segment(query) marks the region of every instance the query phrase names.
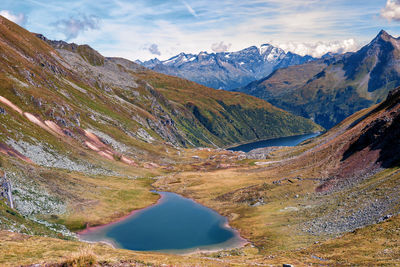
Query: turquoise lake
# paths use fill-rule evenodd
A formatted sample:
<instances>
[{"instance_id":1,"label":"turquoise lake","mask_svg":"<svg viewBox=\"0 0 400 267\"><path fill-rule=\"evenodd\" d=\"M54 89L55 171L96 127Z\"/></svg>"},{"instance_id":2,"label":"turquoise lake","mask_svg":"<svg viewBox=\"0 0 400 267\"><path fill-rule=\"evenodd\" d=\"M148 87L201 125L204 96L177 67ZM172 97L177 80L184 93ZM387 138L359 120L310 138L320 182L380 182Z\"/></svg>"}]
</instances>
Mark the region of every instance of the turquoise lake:
<instances>
[{"instance_id":1,"label":"turquoise lake","mask_svg":"<svg viewBox=\"0 0 400 267\"><path fill-rule=\"evenodd\" d=\"M167 192L156 192L162 196L157 204L136 212L124 218L118 222L103 226L91 228L82 232L79 237L83 240L96 242L101 241L108 242L119 248L141 251L157 251L177 254L191 252L198 250L212 250L237 247L245 242L234 229L230 228L227 223L227 219L216 212L193 201L176 194Z\"/></svg>"}]
</instances>

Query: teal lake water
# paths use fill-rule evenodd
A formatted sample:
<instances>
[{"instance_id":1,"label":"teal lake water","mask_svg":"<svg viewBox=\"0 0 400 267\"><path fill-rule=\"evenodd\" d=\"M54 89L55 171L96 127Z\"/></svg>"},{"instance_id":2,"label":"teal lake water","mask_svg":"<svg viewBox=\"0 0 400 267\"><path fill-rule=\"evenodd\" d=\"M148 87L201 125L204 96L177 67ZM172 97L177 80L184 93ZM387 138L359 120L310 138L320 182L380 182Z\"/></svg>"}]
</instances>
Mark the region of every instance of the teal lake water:
<instances>
[{"instance_id":1,"label":"teal lake water","mask_svg":"<svg viewBox=\"0 0 400 267\"><path fill-rule=\"evenodd\" d=\"M266 147L277 146L295 146L306 140L319 135L320 134L318 131L317 133L313 133L287 137L277 138L259 141L254 142L237 146L236 147L228 148L229 149L227 150L248 152L254 149Z\"/></svg>"},{"instance_id":2,"label":"teal lake water","mask_svg":"<svg viewBox=\"0 0 400 267\"><path fill-rule=\"evenodd\" d=\"M234 229L230 228L227 224L227 219L216 212L193 201L176 194L167 192L158 192L161 196L160 201L156 204L145 209L136 212L118 222L99 227L90 228L79 235L82 240L95 242L104 241L111 243L116 247L141 251L158 251L170 253L183 253L192 252L198 249L203 250L211 250L236 247L245 242Z\"/></svg>"}]
</instances>

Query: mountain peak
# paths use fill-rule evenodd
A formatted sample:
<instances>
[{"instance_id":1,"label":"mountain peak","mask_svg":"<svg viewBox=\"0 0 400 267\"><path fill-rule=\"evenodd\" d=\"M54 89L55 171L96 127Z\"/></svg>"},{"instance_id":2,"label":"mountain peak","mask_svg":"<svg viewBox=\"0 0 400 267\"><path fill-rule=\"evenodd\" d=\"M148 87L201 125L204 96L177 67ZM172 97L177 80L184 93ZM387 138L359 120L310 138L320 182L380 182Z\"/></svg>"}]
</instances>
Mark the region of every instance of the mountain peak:
<instances>
[{"instance_id":1,"label":"mountain peak","mask_svg":"<svg viewBox=\"0 0 400 267\"><path fill-rule=\"evenodd\" d=\"M384 30L382 29L375 38L372 42L373 43L379 40L389 41L390 40L395 38L389 34Z\"/></svg>"},{"instance_id":2,"label":"mountain peak","mask_svg":"<svg viewBox=\"0 0 400 267\"><path fill-rule=\"evenodd\" d=\"M382 29L378 34L378 36L390 36L386 31Z\"/></svg>"}]
</instances>

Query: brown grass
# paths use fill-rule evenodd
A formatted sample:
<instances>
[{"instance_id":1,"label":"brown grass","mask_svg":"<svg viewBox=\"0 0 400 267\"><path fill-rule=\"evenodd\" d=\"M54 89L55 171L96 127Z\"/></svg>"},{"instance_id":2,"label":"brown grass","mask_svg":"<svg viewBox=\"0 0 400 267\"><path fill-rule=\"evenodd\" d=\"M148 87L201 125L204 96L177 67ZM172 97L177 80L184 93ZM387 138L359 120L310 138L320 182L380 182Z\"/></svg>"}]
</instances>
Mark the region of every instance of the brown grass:
<instances>
[{"instance_id":1,"label":"brown grass","mask_svg":"<svg viewBox=\"0 0 400 267\"><path fill-rule=\"evenodd\" d=\"M67 259L57 264L61 267L78 267L95 266L97 262L97 257L94 253L91 248L82 248L80 251L71 255Z\"/></svg>"}]
</instances>

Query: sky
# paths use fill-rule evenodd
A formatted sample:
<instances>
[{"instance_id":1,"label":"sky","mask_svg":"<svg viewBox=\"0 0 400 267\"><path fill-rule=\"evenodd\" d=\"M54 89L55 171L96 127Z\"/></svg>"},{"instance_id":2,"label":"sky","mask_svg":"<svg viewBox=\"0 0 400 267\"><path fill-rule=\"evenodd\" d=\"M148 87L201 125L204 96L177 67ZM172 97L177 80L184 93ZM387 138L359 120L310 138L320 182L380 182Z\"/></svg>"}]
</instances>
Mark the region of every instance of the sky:
<instances>
[{"instance_id":1,"label":"sky","mask_svg":"<svg viewBox=\"0 0 400 267\"><path fill-rule=\"evenodd\" d=\"M338 53L357 50L375 37L382 28L394 36L400 35L400 0L201 0L36 0L0 0L0 14L33 32L44 34L48 39L63 40L80 44L88 44L106 56L118 56L133 60L147 60L152 58L167 59L182 52L187 53L237 51L253 45L257 46L268 43L302 55L308 54L317 57L329 52Z\"/></svg>"}]
</instances>

